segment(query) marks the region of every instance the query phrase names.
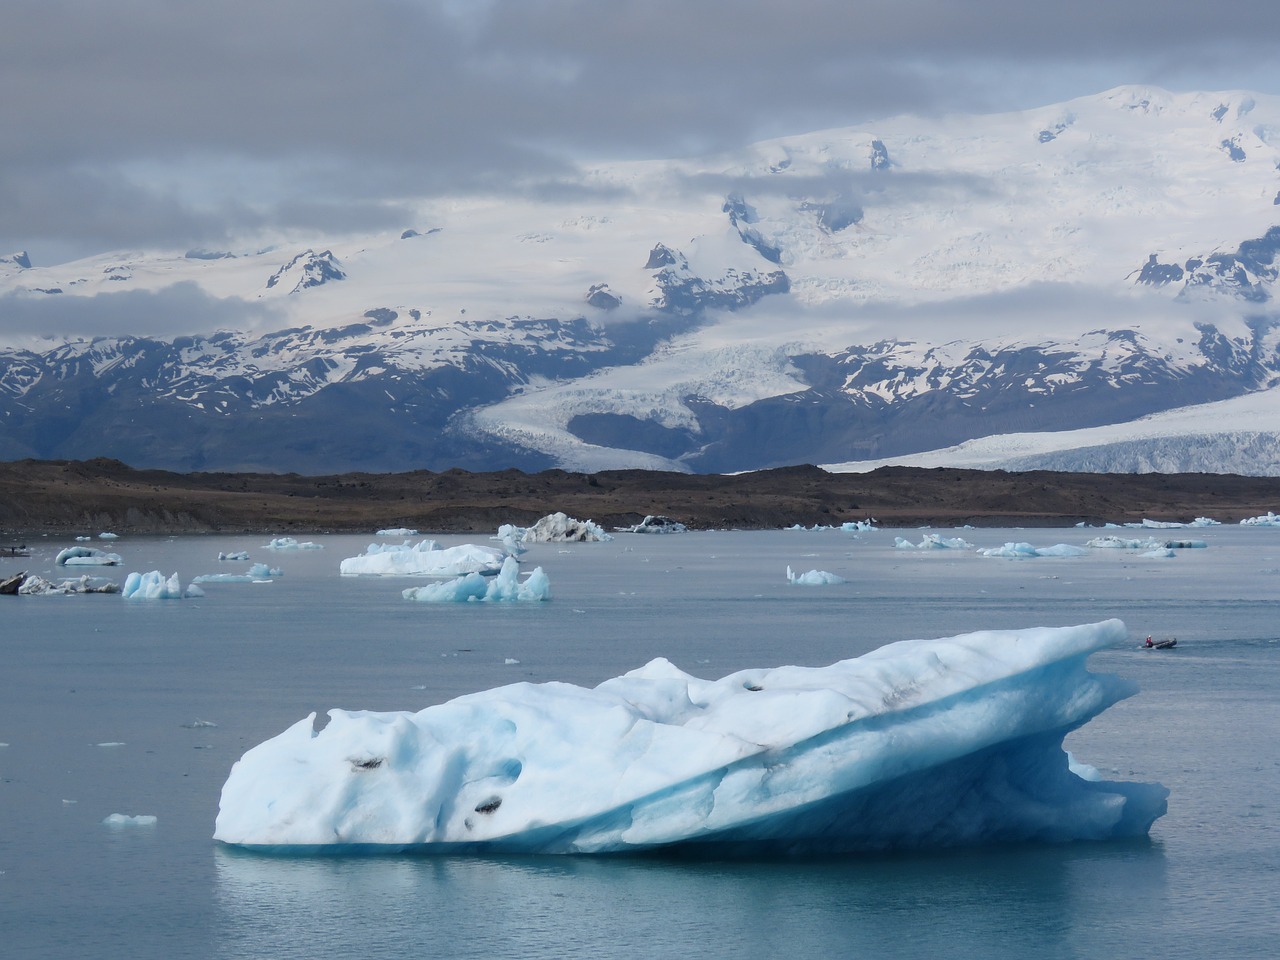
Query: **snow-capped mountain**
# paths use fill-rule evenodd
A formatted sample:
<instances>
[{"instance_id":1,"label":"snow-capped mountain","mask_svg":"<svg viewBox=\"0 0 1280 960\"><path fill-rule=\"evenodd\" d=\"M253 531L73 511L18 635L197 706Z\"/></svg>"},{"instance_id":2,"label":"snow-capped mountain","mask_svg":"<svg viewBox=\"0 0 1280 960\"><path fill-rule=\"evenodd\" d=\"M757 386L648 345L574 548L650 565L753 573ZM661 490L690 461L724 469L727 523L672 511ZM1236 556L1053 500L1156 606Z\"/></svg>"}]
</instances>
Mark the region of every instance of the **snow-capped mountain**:
<instances>
[{"instance_id":1,"label":"snow-capped mountain","mask_svg":"<svg viewBox=\"0 0 1280 960\"><path fill-rule=\"evenodd\" d=\"M23 254L0 258L0 325L11 345L0 350L0 458L114 456L136 465L181 469L382 470L420 467L741 470L803 462L844 463L905 457L987 436L1090 428L1253 394L1280 381L1280 317L1273 304L1280 249L1280 98L1240 93L1177 94L1132 86L1034 111L930 120L909 117L759 143L730 156L597 166L555 189L420 203L417 223L391 235L285 238L223 250L122 252L46 268ZM133 311L186 336L68 336ZM1277 442L1260 442L1255 460L1219 456L1222 470L1275 473ZM1156 469L1212 469L1201 458L1168 456Z\"/></svg>"}]
</instances>

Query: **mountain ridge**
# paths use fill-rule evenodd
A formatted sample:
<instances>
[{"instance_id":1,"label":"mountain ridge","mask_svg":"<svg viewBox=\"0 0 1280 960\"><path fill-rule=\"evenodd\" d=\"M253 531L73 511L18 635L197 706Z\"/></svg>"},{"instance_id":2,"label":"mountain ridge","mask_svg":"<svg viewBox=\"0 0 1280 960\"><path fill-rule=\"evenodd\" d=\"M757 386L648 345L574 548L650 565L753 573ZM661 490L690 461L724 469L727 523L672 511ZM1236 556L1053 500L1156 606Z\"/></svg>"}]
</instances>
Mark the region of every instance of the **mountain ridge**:
<instances>
[{"instance_id":1,"label":"mountain ridge","mask_svg":"<svg viewBox=\"0 0 1280 960\"><path fill-rule=\"evenodd\" d=\"M166 469L395 470L415 468L646 469L723 473L809 462L840 463L919 455L992 434L1096 427L1265 390L1280 380L1280 320L1272 301L1280 241L1280 99L1242 92L1175 94L1146 87L1124 88L1020 113L924 120L908 117L762 142L721 157L609 164L584 170L552 200L537 193L421 201L418 225L384 235L258 239L218 249L110 254L49 268L21 254L0 260L0 327L12 344L0 350L0 458L109 456ZM175 314L244 326L188 334L32 339L29 330L102 323L100 314L163 327ZM1250 473L1277 468L1265 452Z\"/></svg>"}]
</instances>

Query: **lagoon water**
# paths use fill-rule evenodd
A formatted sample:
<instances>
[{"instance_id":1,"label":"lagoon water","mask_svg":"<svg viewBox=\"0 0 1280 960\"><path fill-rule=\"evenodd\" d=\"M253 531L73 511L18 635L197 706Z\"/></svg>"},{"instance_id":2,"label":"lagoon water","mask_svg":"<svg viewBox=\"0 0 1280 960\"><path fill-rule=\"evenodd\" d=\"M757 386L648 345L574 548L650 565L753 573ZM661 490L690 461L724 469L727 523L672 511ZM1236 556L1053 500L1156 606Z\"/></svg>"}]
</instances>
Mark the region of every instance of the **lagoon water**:
<instances>
[{"instance_id":1,"label":"lagoon water","mask_svg":"<svg viewBox=\"0 0 1280 960\"><path fill-rule=\"evenodd\" d=\"M6 956L31 958L612 957L943 956L955 958L1273 957L1280 927L1280 528L1224 526L1167 533L1208 542L1168 559L1141 559L1135 551L1097 550L1082 558L991 559L969 550L895 551L895 534L919 541L920 531L794 531L624 535L604 544L534 544L522 564L547 571L554 599L538 604L416 604L400 598L408 580L339 577L339 560L362 553L375 536L315 536L323 551L268 551L265 537L119 538L124 566L106 573L177 572L184 584L201 573L243 573L248 562L217 562L219 551L243 550L285 573L271 584L206 584L204 599L129 602L118 596L0 597L0 831L0 938ZM947 636L977 629L1087 623L1114 616L1129 624L1133 645L1094 656L1092 668L1137 679L1143 690L1070 736L1066 746L1109 778L1160 782L1170 789L1169 810L1144 841L1053 846L1035 845L795 862L563 857L280 859L242 853L211 841L220 788L238 756L314 709L412 710L506 682L564 680L591 686L661 655L698 676L715 677L746 667L832 663L902 638ZM1017 541L1084 544L1098 529L959 531L979 548ZM69 542L40 539L29 559L0 559L0 576L23 569L54 577L53 556ZM816 587L787 584L785 567L832 571L850 582ZM1174 652L1138 649L1147 633L1179 638ZM109 814L156 816L155 824L105 825ZM444 546L484 538L444 537Z\"/></svg>"}]
</instances>

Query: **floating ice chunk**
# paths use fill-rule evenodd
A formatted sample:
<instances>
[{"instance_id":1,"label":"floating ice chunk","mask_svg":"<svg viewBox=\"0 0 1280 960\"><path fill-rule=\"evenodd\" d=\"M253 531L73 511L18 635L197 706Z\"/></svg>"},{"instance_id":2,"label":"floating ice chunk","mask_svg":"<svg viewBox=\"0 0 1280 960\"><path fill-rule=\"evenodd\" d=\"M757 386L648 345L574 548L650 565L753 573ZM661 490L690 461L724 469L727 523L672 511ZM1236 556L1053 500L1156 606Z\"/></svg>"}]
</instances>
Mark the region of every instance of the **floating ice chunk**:
<instances>
[{"instance_id":1,"label":"floating ice chunk","mask_svg":"<svg viewBox=\"0 0 1280 960\"><path fill-rule=\"evenodd\" d=\"M113 827L146 826L156 825L158 818L154 815L130 815L115 813L105 817L102 824Z\"/></svg>"},{"instance_id":2,"label":"floating ice chunk","mask_svg":"<svg viewBox=\"0 0 1280 960\"><path fill-rule=\"evenodd\" d=\"M118 535L112 532L102 532L98 535L100 539L109 540L113 540L118 538Z\"/></svg>"},{"instance_id":3,"label":"floating ice chunk","mask_svg":"<svg viewBox=\"0 0 1280 960\"><path fill-rule=\"evenodd\" d=\"M524 530L520 538L524 542L569 542L608 541L613 539L612 535L591 520L579 520L568 517L564 512L556 512L540 519L532 526Z\"/></svg>"},{"instance_id":4,"label":"floating ice chunk","mask_svg":"<svg viewBox=\"0 0 1280 960\"><path fill-rule=\"evenodd\" d=\"M29 596L78 594L107 594L119 592L120 586L113 581L85 575L75 579L65 579L55 583L37 575L28 575L17 587L17 594Z\"/></svg>"},{"instance_id":5,"label":"floating ice chunk","mask_svg":"<svg viewBox=\"0 0 1280 960\"><path fill-rule=\"evenodd\" d=\"M1240 525L1267 526L1280 526L1280 516L1270 511L1265 515L1240 520Z\"/></svg>"},{"instance_id":6,"label":"floating ice chunk","mask_svg":"<svg viewBox=\"0 0 1280 960\"><path fill-rule=\"evenodd\" d=\"M176 572L166 579L159 571L152 571L144 574L135 572L129 574L121 591L122 596L127 599L178 599L184 595Z\"/></svg>"},{"instance_id":7,"label":"floating ice chunk","mask_svg":"<svg viewBox=\"0 0 1280 960\"><path fill-rule=\"evenodd\" d=\"M702 845L715 852L801 854L1036 840L1101 839L1145 834L1166 809L1167 791L1159 785L1085 779L1072 772L1063 737L1136 689L1129 681L1087 670L1089 654L1128 641L1125 625L1113 620L1077 627L982 632L943 640L904 641L830 666L743 670L712 682L695 678L662 659L590 690L565 683L518 683L463 697L413 713L331 710L324 729L315 730L313 714L244 754L223 785L214 838L227 843L288 853L398 851L583 853L636 851L674 845Z\"/></svg>"},{"instance_id":8,"label":"floating ice chunk","mask_svg":"<svg viewBox=\"0 0 1280 960\"><path fill-rule=\"evenodd\" d=\"M901 537L895 537L895 548L902 549L920 549L925 550L948 549L972 549L973 545L962 538L947 538L935 533L926 533L919 544L913 544L909 541Z\"/></svg>"},{"instance_id":9,"label":"floating ice chunk","mask_svg":"<svg viewBox=\"0 0 1280 960\"><path fill-rule=\"evenodd\" d=\"M1163 542L1150 537L1138 539L1124 538L1113 535L1106 535L1101 537L1094 538L1086 542L1085 547L1100 549L1112 549L1149 550L1163 546Z\"/></svg>"},{"instance_id":10,"label":"floating ice chunk","mask_svg":"<svg viewBox=\"0 0 1280 960\"><path fill-rule=\"evenodd\" d=\"M1204 549L1208 546L1206 542L1202 540L1186 539L1167 540L1164 545L1167 548L1175 550L1180 549Z\"/></svg>"},{"instance_id":11,"label":"floating ice chunk","mask_svg":"<svg viewBox=\"0 0 1280 960\"><path fill-rule=\"evenodd\" d=\"M122 561L120 555L103 551L95 548L75 546L63 549L55 556L55 564L60 566L77 565L96 565L101 566L119 565Z\"/></svg>"},{"instance_id":12,"label":"floating ice chunk","mask_svg":"<svg viewBox=\"0 0 1280 960\"><path fill-rule=\"evenodd\" d=\"M874 519L866 521L849 521L841 524L840 530L844 532L867 532L876 530Z\"/></svg>"},{"instance_id":13,"label":"floating ice chunk","mask_svg":"<svg viewBox=\"0 0 1280 960\"><path fill-rule=\"evenodd\" d=\"M1060 543L1049 547L1037 548L1026 542L1006 542L1003 546L995 548L984 548L977 551L980 555L991 557L1016 558L1045 557L1077 557L1086 555L1090 552L1082 547Z\"/></svg>"},{"instance_id":14,"label":"floating ice chunk","mask_svg":"<svg viewBox=\"0 0 1280 960\"><path fill-rule=\"evenodd\" d=\"M201 598L206 596L204 590L198 585L193 582L189 584L183 593L183 597L190 598Z\"/></svg>"},{"instance_id":15,"label":"floating ice chunk","mask_svg":"<svg viewBox=\"0 0 1280 960\"><path fill-rule=\"evenodd\" d=\"M486 577L474 572L455 579L402 590L404 599L422 602L456 602L477 601L500 602L509 601L536 602L550 599L549 581L541 567L535 568L523 582L518 580L519 562L509 557L504 560L500 571L495 577Z\"/></svg>"},{"instance_id":16,"label":"floating ice chunk","mask_svg":"<svg viewBox=\"0 0 1280 960\"><path fill-rule=\"evenodd\" d=\"M283 537L274 539L263 548L267 549L278 550L302 550L323 549L323 545L312 542L299 542L297 539L289 537Z\"/></svg>"},{"instance_id":17,"label":"floating ice chunk","mask_svg":"<svg viewBox=\"0 0 1280 960\"><path fill-rule=\"evenodd\" d=\"M1174 550L1164 547L1160 547L1141 553L1139 556L1143 558L1158 559L1172 558L1176 556Z\"/></svg>"},{"instance_id":18,"label":"floating ice chunk","mask_svg":"<svg viewBox=\"0 0 1280 960\"><path fill-rule=\"evenodd\" d=\"M688 529L686 525L669 517L657 515L646 515L640 523L631 526L614 528L617 532L656 534L681 533L687 532Z\"/></svg>"},{"instance_id":19,"label":"floating ice chunk","mask_svg":"<svg viewBox=\"0 0 1280 960\"><path fill-rule=\"evenodd\" d=\"M238 551L236 552L219 552L218 557L219 561L247 561L251 558L247 551Z\"/></svg>"},{"instance_id":20,"label":"floating ice chunk","mask_svg":"<svg viewBox=\"0 0 1280 960\"><path fill-rule=\"evenodd\" d=\"M426 540L413 547L407 546L394 548L373 544L365 555L341 560L339 573L347 575L414 576L439 576L456 577L471 573L481 574L498 572L507 556L504 551L483 545L468 544L442 549L433 541Z\"/></svg>"},{"instance_id":21,"label":"floating ice chunk","mask_svg":"<svg viewBox=\"0 0 1280 960\"><path fill-rule=\"evenodd\" d=\"M802 574L796 574L788 564L786 571L788 583L799 585L827 585L847 583L847 579L826 571L822 571L814 569Z\"/></svg>"},{"instance_id":22,"label":"floating ice chunk","mask_svg":"<svg viewBox=\"0 0 1280 960\"><path fill-rule=\"evenodd\" d=\"M376 531L375 536L399 536L406 537L418 535L418 530L409 528L392 528L390 529L383 529Z\"/></svg>"}]
</instances>

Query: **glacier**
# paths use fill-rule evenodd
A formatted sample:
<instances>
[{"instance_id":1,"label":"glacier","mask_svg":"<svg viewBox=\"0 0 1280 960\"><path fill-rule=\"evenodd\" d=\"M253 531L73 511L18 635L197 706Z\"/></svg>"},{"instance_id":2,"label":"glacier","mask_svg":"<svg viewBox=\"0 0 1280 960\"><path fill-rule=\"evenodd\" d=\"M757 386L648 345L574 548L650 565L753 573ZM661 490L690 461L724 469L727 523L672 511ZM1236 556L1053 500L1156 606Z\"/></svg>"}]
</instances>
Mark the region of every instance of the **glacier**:
<instances>
[{"instance_id":1,"label":"glacier","mask_svg":"<svg viewBox=\"0 0 1280 960\"><path fill-rule=\"evenodd\" d=\"M1121 620L1075 626L980 632L948 638L901 641L829 666L740 670L718 680L697 679L662 658L590 689L562 682L510 684L409 713L330 709L328 723L316 730L314 713L251 749L234 764L222 789L213 838L228 845L274 854L478 853L621 854L664 849L698 854L797 856L1028 841L1057 842L1143 836L1166 810L1168 791L1159 784L1101 780L1095 769L1076 764L1063 748L1064 736L1138 689L1131 681L1086 669L1091 654L1129 641Z\"/></svg>"}]
</instances>

